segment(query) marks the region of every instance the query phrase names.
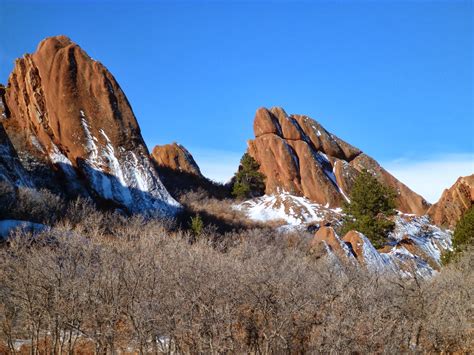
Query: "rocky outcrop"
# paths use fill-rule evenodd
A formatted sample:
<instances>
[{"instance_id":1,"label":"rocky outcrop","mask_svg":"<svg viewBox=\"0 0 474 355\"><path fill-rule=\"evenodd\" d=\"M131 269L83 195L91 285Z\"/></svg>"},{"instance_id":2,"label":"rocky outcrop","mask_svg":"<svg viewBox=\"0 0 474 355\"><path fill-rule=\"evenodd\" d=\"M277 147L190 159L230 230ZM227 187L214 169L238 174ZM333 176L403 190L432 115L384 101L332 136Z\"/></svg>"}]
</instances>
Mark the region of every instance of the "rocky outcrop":
<instances>
[{"instance_id":1,"label":"rocky outcrop","mask_svg":"<svg viewBox=\"0 0 474 355\"><path fill-rule=\"evenodd\" d=\"M428 214L435 224L453 229L457 223L467 210L473 206L474 202L474 174L472 175L458 178L454 185L444 191L439 201L430 207Z\"/></svg>"},{"instance_id":2,"label":"rocky outcrop","mask_svg":"<svg viewBox=\"0 0 474 355\"><path fill-rule=\"evenodd\" d=\"M28 169L34 166L54 166L62 188L69 193L87 194L98 200L125 208L133 212L154 211L163 214L173 214L179 206L163 186L154 168L141 135L137 121L125 95L111 73L100 63L90 58L80 47L64 35L45 39L40 43L35 53L17 60L6 89L3 102L7 109L2 121L9 137Z\"/></svg>"},{"instance_id":3,"label":"rocky outcrop","mask_svg":"<svg viewBox=\"0 0 474 355\"><path fill-rule=\"evenodd\" d=\"M9 115L8 109L7 108L5 104L5 94L6 92L5 88L1 83L0 85L0 119L4 119L8 117Z\"/></svg>"},{"instance_id":4,"label":"rocky outcrop","mask_svg":"<svg viewBox=\"0 0 474 355\"><path fill-rule=\"evenodd\" d=\"M197 176L202 177L201 171L200 170L192 155L189 152L189 151L182 146L174 142L175 143L164 145L158 145L153 148L151 156L156 163L159 168L163 168L168 169L182 173L185 173Z\"/></svg>"},{"instance_id":5,"label":"rocky outcrop","mask_svg":"<svg viewBox=\"0 0 474 355\"><path fill-rule=\"evenodd\" d=\"M359 171L365 169L373 173L380 181L394 189L397 194L397 209L405 213L409 213L419 215L424 215L430 206L430 204L422 197L414 192L384 169L372 158L362 153L349 163L350 165Z\"/></svg>"},{"instance_id":6,"label":"rocky outcrop","mask_svg":"<svg viewBox=\"0 0 474 355\"><path fill-rule=\"evenodd\" d=\"M384 247L376 249L365 235L356 231L350 231L341 239L332 227L321 227L316 233L310 244L310 252L317 256L327 255L336 257L340 262L348 262L357 261L356 265L378 272L393 272L401 276L411 276L416 275L428 278L441 268L441 256L444 251L449 250L451 243L451 234L437 227L429 224L428 216L418 217L400 214L395 219L396 228L390 235Z\"/></svg>"},{"instance_id":7,"label":"rocky outcrop","mask_svg":"<svg viewBox=\"0 0 474 355\"><path fill-rule=\"evenodd\" d=\"M351 251L358 261L363 264L366 265L370 264L372 260L370 259L376 259L380 257L380 256L369 240L362 234L356 231L350 231L343 237L343 241L349 246Z\"/></svg>"},{"instance_id":8,"label":"rocky outcrop","mask_svg":"<svg viewBox=\"0 0 474 355\"><path fill-rule=\"evenodd\" d=\"M351 258L352 255L349 249L344 243L337 235L333 228L324 226L319 228L311 242L311 247L316 248L321 245L323 245L330 250L329 251L333 253L340 258L345 258L343 257Z\"/></svg>"},{"instance_id":9,"label":"rocky outcrop","mask_svg":"<svg viewBox=\"0 0 474 355\"><path fill-rule=\"evenodd\" d=\"M365 169L371 172L382 182L394 188L397 192L397 208L405 213L424 214L430 205L425 200L383 169L376 161L363 153L357 148L347 143L325 130L318 122L304 115L289 115L281 108L276 107L271 109L261 108L257 110L254 122L255 139L248 142L248 151L260 165L260 169L266 177L266 193L270 194L285 191L296 196L304 196L314 202L331 207L340 207L349 195L355 178L359 172Z\"/></svg>"}]
</instances>

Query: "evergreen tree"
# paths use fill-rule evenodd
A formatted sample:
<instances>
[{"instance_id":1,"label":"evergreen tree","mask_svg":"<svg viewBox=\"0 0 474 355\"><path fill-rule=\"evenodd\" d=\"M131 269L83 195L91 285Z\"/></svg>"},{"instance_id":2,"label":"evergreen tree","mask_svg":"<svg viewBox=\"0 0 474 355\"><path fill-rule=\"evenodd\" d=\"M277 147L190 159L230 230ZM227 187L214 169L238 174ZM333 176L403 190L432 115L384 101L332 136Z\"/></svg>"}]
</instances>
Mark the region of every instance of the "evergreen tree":
<instances>
[{"instance_id":1,"label":"evergreen tree","mask_svg":"<svg viewBox=\"0 0 474 355\"><path fill-rule=\"evenodd\" d=\"M454 231L453 235L452 242L453 251L445 253L442 260L444 264L446 264L453 260L455 257L465 250L471 247L474 247L474 206L471 207L463 216L457 224Z\"/></svg>"},{"instance_id":2,"label":"evergreen tree","mask_svg":"<svg viewBox=\"0 0 474 355\"><path fill-rule=\"evenodd\" d=\"M393 230L395 223L388 218L396 214L395 207L395 191L389 187L382 184L368 171L364 170L356 177L350 196L350 203L346 203L342 209L345 215L342 228L343 235L352 229L360 232L367 236L374 246L378 248L382 246L389 232Z\"/></svg>"},{"instance_id":3,"label":"evergreen tree","mask_svg":"<svg viewBox=\"0 0 474 355\"><path fill-rule=\"evenodd\" d=\"M191 229L192 232L194 236L197 236L201 234L204 228L204 223L202 219L199 214L197 214L193 217L191 217L190 225Z\"/></svg>"},{"instance_id":4,"label":"evergreen tree","mask_svg":"<svg viewBox=\"0 0 474 355\"><path fill-rule=\"evenodd\" d=\"M240 199L251 198L263 195L265 190L264 175L259 170L259 165L256 160L247 153L245 153L241 158L238 172L234 176L233 180L232 195Z\"/></svg>"}]
</instances>

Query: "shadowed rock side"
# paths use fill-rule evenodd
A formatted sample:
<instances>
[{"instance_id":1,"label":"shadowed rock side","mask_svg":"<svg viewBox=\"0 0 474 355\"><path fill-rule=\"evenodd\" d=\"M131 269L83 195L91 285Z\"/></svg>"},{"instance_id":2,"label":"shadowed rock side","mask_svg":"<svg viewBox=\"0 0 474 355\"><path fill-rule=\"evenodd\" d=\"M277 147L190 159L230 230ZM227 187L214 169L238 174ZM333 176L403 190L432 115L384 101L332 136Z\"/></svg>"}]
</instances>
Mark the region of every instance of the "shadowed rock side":
<instances>
[{"instance_id":1,"label":"shadowed rock side","mask_svg":"<svg viewBox=\"0 0 474 355\"><path fill-rule=\"evenodd\" d=\"M151 156L154 161L155 161L159 168L166 168L177 171L183 173L193 174L197 176L202 177L201 172L197 164L191 154L181 145L174 142L172 144L162 145L158 145L153 148Z\"/></svg>"},{"instance_id":2,"label":"shadowed rock side","mask_svg":"<svg viewBox=\"0 0 474 355\"><path fill-rule=\"evenodd\" d=\"M275 107L269 110L263 107L257 110L254 122L255 139L248 142L249 153L256 159L266 177L266 194L278 193L282 190L295 195L304 196L317 203L334 207L340 207L350 193L355 178L361 170L366 169L376 175L380 181L394 188L398 194L397 201L398 209L405 213L424 214L430 205L425 200L391 175L379 165L376 161L324 129L319 123L304 115L287 115L283 108Z\"/></svg>"},{"instance_id":3,"label":"shadowed rock side","mask_svg":"<svg viewBox=\"0 0 474 355\"><path fill-rule=\"evenodd\" d=\"M23 167L19 158L2 124L0 122L0 182L3 182L13 186L24 186L31 187L32 183ZM5 87L0 84L0 119L5 119L9 114L7 107L4 103L5 99Z\"/></svg>"},{"instance_id":4,"label":"shadowed rock side","mask_svg":"<svg viewBox=\"0 0 474 355\"><path fill-rule=\"evenodd\" d=\"M474 203L474 174L472 175L458 178L454 185L444 191L438 202L431 206L428 212L429 215L435 224L447 227L453 229L464 214Z\"/></svg>"},{"instance_id":5,"label":"shadowed rock side","mask_svg":"<svg viewBox=\"0 0 474 355\"><path fill-rule=\"evenodd\" d=\"M66 189L86 190L93 196L116 203L133 212L154 211L165 214L173 214L179 205L168 193L162 184L154 168L143 140L136 119L125 95L111 73L100 63L90 58L80 47L64 35L45 39L39 45L36 52L17 60L6 89L5 102L8 112L2 120L10 139L23 160L45 165L54 165L68 183Z\"/></svg>"},{"instance_id":6,"label":"shadowed rock side","mask_svg":"<svg viewBox=\"0 0 474 355\"><path fill-rule=\"evenodd\" d=\"M17 186L32 187L32 183L28 176L19 159L2 125L0 123L0 182L4 182L8 184L13 186Z\"/></svg>"}]
</instances>

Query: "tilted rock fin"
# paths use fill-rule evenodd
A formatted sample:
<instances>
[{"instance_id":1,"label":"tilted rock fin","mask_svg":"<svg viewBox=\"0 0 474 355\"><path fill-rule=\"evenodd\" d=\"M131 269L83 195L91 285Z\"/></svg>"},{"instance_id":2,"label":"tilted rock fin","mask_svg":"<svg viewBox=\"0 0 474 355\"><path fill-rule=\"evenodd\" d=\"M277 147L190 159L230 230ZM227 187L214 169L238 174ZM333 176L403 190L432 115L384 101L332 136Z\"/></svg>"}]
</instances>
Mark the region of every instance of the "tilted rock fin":
<instances>
[{"instance_id":1,"label":"tilted rock fin","mask_svg":"<svg viewBox=\"0 0 474 355\"><path fill-rule=\"evenodd\" d=\"M288 115L282 108L274 107L269 110L265 108L259 108L256 113L254 124L255 139L248 142L249 153L257 160L266 179L266 194L277 193L282 190L300 196L304 196L317 203L334 207L340 207L350 193L355 178L359 172L365 169L373 173L379 180L395 189L397 193L397 208L405 213L424 214L430 205L422 197L411 190L381 167L376 161L358 149L325 130L318 122L304 115Z\"/></svg>"},{"instance_id":2,"label":"tilted rock fin","mask_svg":"<svg viewBox=\"0 0 474 355\"><path fill-rule=\"evenodd\" d=\"M445 190L437 203L433 204L428 211L428 214L435 224L453 229L464 214L470 208L474 205L474 173L473 175L458 178L456 182L450 188Z\"/></svg>"},{"instance_id":3,"label":"tilted rock fin","mask_svg":"<svg viewBox=\"0 0 474 355\"><path fill-rule=\"evenodd\" d=\"M101 200L109 201L133 212L154 211L164 214L174 214L179 205L168 193L162 184L152 164L138 124L128 100L112 74L100 63L90 58L80 47L64 35L45 39L39 45L36 52L17 60L6 89L5 104L8 109L8 116L2 119L5 128L13 144L25 160L29 160L37 164L47 164L54 165L63 178L65 190L77 190Z\"/></svg>"}]
</instances>

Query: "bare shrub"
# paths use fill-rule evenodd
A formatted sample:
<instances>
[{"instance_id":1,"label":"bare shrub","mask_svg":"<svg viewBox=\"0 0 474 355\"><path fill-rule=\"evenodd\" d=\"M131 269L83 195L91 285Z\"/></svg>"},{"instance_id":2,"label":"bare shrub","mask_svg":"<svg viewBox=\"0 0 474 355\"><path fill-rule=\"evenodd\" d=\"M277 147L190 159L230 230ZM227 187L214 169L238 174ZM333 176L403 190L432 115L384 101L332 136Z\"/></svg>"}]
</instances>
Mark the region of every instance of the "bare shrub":
<instances>
[{"instance_id":1,"label":"bare shrub","mask_svg":"<svg viewBox=\"0 0 474 355\"><path fill-rule=\"evenodd\" d=\"M11 219L26 220L39 223L50 224L55 222L61 218L66 205L64 200L60 196L56 195L48 190L44 189L39 190L25 187L12 187L5 183L0 183L0 214L2 219Z\"/></svg>"},{"instance_id":2,"label":"bare shrub","mask_svg":"<svg viewBox=\"0 0 474 355\"><path fill-rule=\"evenodd\" d=\"M460 260L428 280L373 273L326 256L316 257L309 252L308 237L298 234L278 234L268 229L252 229L190 241L188 233L175 229L172 223L96 212L86 207L75 206L68 220L47 233L35 236L17 235L0 252L0 339L9 352L15 352L15 341L22 339L31 353L93 352L98 353L132 351L143 353L344 353L350 351L362 353L437 352L467 352L473 348L473 252L465 252Z\"/></svg>"}]
</instances>

